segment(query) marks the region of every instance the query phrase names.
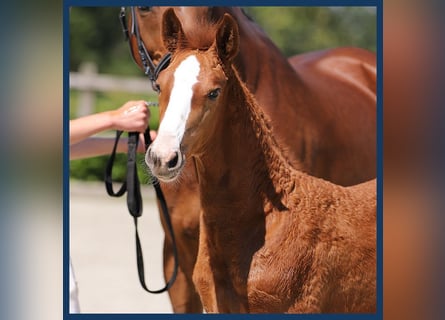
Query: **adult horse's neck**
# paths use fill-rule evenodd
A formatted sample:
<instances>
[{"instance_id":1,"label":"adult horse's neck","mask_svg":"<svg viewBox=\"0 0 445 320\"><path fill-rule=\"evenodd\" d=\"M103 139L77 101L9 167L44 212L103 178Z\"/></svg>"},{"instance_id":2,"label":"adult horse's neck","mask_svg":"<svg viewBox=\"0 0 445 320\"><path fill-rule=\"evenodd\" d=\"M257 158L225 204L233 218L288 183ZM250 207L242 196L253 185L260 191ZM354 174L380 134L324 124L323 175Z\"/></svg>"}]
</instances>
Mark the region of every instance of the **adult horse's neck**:
<instances>
[{"instance_id":1,"label":"adult horse's neck","mask_svg":"<svg viewBox=\"0 0 445 320\"><path fill-rule=\"evenodd\" d=\"M262 107L269 110L280 106L280 95L287 91L285 88L277 86L288 86L294 90L300 81L297 75L287 59L278 48L255 22L246 16L240 7L225 7L220 9L228 12L235 18L238 24L240 36L240 50L235 60L235 64L240 75L250 91L255 94L256 99L261 102ZM281 79L287 79L285 83Z\"/></svg>"}]
</instances>

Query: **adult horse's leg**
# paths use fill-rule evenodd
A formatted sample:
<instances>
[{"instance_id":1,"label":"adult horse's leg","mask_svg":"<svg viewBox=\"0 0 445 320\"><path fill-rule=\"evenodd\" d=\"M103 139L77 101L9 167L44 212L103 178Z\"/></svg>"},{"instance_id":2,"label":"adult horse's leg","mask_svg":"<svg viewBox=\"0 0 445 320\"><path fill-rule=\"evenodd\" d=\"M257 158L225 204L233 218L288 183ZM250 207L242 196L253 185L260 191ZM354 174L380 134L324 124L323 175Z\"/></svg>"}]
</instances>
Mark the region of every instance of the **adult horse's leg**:
<instances>
[{"instance_id":1,"label":"adult horse's leg","mask_svg":"<svg viewBox=\"0 0 445 320\"><path fill-rule=\"evenodd\" d=\"M161 185L169 211L174 232L177 246L179 265L177 278L172 288L168 291L172 305L174 313L201 313L203 310L200 298L193 285L192 276L197 257L199 236L199 225L200 205L198 188L195 176L183 176L180 183L172 186L161 183ZM168 232L163 216L161 214L161 221L166 234L164 242L164 271L165 279L169 279L173 273L174 267L174 261L172 241ZM190 168L186 172L194 172L194 168ZM185 166L192 166L190 162Z\"/></svg>"},{"instance_id":2,"label":"adult horse's leg","mask_svg":"<svg viewBox=\"0 0 445 320\"><path fill-rule=\"evenodd\" d=\"M190 274L185 272L182 267L185 263L179 264L176 281L169 291L170 300L172 304L172 308L175 313L201 313L203 309L200 298L190 278ZM174 267L174 260L173 249L171 239L166 237L164 244L164 271L165 279L169 279L173 273Z\"/></svg>"}]
</instances>

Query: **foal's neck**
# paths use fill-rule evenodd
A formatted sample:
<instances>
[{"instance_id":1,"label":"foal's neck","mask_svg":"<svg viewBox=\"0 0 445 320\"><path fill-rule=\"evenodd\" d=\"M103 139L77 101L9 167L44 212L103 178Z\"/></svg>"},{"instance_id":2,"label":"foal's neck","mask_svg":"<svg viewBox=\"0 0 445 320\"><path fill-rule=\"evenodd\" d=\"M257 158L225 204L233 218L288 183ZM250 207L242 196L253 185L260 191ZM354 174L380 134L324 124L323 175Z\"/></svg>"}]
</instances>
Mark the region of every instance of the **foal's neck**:
<instances>
[{"instance_id":1,"label":"foal's neck","mask_svg":"<svg viewBox=\"0 0 445 320\"><path fill-rule=\"evenodd\" d=\"M200 182L203 196L213 203L215 199L224 199L235 207L239 205L247 205L245 199L254 199L261 202L266 198L275 203L282 202L295 186L297 172L291 165L273 136L270 122L264 112L260 109L255 100L239 77L234 69L234 74L229 76L229 83L217 112L211 125L215 129L207 145L218 146L199 158L202 162ZM220 195L225 193L225 197L218 197L213 192Z\"/></svg>"},{"instance_id":2,"label":"foal's neck","mask_svg":"<svg viewBox=\"0 0 445 320\"><path fill-rule=\"evenodd\" d=\"M258 105L257 101L242 82L237 78L237 85L245 97L245 101L244 105L240 106L241 112L244 112L244 119L248 124L246 131L251 131L250 134L253 134L253 141L259 147L258 150L264 157L264 165L277 191L281 193L288 194L293 190L296 178L299 173L292 165L280 145L277 141L273 133L270 119Z\"/></svg>"}]
</instances>

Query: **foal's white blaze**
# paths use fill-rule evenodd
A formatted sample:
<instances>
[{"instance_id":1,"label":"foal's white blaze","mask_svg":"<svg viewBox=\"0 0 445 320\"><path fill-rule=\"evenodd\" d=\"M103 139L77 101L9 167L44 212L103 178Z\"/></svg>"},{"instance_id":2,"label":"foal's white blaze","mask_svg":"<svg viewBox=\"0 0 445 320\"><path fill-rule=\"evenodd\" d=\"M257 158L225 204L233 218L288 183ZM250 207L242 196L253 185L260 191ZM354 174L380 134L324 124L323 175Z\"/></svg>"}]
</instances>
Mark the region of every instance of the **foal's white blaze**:
<instances>
[{"instance_id":1,"label":"foal's white blaze","mask_svg":"<svg viewBox=\"0 0 445 320\"><path fill-rule=\"evenodd\" d=\"M180 143L184 135L186 122L191 110L191 102L193 93L192 86L198 82L198 75L200 70L200 66L196 56L192 55L182 61L174 73L174 81L168 105L162 121L159 127L158 133L158 137L155 141L159 138L160 143L168 141L177 144L174 146L165 146L179 148ZM175 142L171 141L172 137Z\"/></svg>"}]
</instances>

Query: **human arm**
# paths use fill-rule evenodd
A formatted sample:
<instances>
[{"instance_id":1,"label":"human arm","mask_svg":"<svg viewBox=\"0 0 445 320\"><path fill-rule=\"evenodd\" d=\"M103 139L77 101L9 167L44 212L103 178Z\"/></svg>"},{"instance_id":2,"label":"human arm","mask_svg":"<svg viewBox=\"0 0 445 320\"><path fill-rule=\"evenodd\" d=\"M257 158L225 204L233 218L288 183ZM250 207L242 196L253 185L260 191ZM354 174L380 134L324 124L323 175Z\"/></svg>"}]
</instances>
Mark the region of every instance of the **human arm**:
<instances>
[{"instance_id":1,"label":"human arm","mask_svg":"<svg viewBox=\"0 0 445 320\"><path fill-rule=\"evenodd\" d=\"M149 111L145 101L129 101L117 110L106 111L94 114L72 120L70 120L70 146L76 144L89 137L102 131L109 130L119 130L131 132L144 132L147 126L149 117Z\"/></svg>"}]
</instances>

